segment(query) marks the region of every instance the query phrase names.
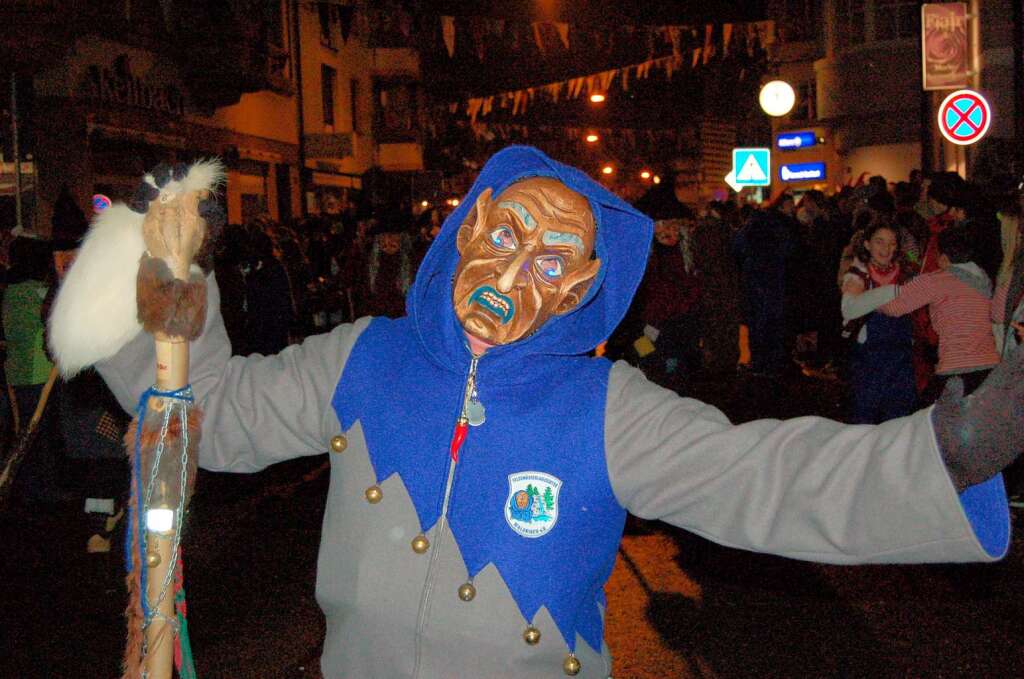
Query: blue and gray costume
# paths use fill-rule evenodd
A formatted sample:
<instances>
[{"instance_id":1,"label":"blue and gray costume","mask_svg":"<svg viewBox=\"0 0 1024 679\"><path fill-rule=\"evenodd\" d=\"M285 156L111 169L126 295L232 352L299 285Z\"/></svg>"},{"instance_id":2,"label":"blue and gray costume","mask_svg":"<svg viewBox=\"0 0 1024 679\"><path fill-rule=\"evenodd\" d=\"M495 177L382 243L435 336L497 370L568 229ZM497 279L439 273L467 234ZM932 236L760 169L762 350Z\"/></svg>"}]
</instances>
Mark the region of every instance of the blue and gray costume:
<instances>
[{"instance_id":1,"label":"blue and gray costume","mask_svg":"<svg viewBox=\"0 0 1024 679\"><path fill-rule=\"evenodd\" d=\"M492 158L429 250L408 297L409 316L396 320L363 318L270 356L232 357L218 308L218 294L211 278L209 313L203 337L193 345L191 372L194 390L205 411L200 464L208 469L249 472L288 458L334 450L315 592L328 622L321 666L325 677L513 677L520 679L561 676L567 653L580 659L580 677L609 677L612 660L603 641L604 585L612 570L626 512L669 522L728 546L832 563L995 560L1007 549L1009 525L1001 479L997 477L958 496L941 460L927 411L875 427L847 426L824 419L761 420L734 427L717 409L655 386L628 365L585 356L619 323L640 280L652 234L651 221L583 175L529 148L512 147ZM530 338L491 349L474 365L452 306L452 278L458 259L455 235L484 187L499 193L516 180L533 176L553 176L588 199L595 215L600 274L575 310L552 319ZM124 405L131 408L152 377L152 340L143 334L98 368ZM484 423L471 429L455 464L448 450L470 372L475 367L478 398L487 411Z\"/></svg>"}]
</instances>

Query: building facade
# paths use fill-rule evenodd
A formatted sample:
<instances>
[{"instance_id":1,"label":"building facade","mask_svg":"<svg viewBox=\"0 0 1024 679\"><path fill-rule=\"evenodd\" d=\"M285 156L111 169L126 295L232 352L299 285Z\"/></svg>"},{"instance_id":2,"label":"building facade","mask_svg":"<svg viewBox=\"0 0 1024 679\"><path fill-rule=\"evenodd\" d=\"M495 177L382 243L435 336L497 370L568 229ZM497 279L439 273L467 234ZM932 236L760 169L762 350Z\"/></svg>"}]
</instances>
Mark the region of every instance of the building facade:
<instances>
[{"instance_id":1,"label":"building facade","mask_svg":"<svg viewBox=\"0 0 1024 679\"><path fill-rule=\"evenodd\" d=\"M968 31L972 61L979 65L971 84L985 95L993 107L993 122L987 138L966 152L941 139L936 122L938 105L948 92L922 90L921 3L917 0L780 0L769 3L771 15L777 17L778 39L772 48L773 77L788 81L797 92L797 104L790 115L773 120L773 149L780 165L823 164L824 178L780 181L795 188L833 188L879 174L891 181L906 180L912 169L960 171L964 175L988 172L992 166L1007 165L1005 149L1014 136L1014 106L1012 0L986 0L967 3L970 16ZM817 142L809 146L779 148L780 133L812 132ZM790 177L809 177L815 173L789 173Z\"/></svg>"},{"instance_id":2,"label":"building facade","mask_svg":"<svg viewBox=\"0 0 1024 679\"><path fill-rule=\"evenodd\" d=\"M422 154L418 135L419 67L414 49L382 45L377 17L361 6L279 0L233 0L223 3L179 2L70 2L13 0L0 8L0 20L19 27L0 43L8 78L21 84L20 124L24 182L31 229L48 234L54 199L66 189L87 213L95 192L115 200L128 198L144 172L159 162L186 162L199 157L219 156L229 169L225 195L230 223L244 223L262 215L284 220L320 210L326 196L350 200L362 187L362 176L372 169L404 173L422 170ZM5 142L4 170L10 163L11 145Z\"/></svg>"}]
</instances>

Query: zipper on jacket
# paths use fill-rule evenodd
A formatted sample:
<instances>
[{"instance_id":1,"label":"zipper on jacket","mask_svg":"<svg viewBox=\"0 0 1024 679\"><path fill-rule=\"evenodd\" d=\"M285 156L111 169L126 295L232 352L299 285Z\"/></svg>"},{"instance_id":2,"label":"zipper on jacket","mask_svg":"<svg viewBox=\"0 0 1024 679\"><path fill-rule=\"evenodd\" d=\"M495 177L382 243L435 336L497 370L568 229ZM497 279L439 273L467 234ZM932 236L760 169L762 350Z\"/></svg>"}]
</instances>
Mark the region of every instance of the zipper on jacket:
<instances>
[{"instance_id":1,"label":"zipper on jacket","mask_svg":"<svg viewBox=\"0 0 1024 679\"><path fill-rule=\"evenodd\" d=\"M422 651L422 631L427 619L441 540L447 533L447 516L455 472L460 450L467 436L469 427L468 405L476 390L476 374L480 356L474 354L464 387L461 407L449 449L449 463L441 513L438 521L429 563L418 615L415 644L415 659L413 673L414 678L419 676Z\"/></svg>"}]
</instances>

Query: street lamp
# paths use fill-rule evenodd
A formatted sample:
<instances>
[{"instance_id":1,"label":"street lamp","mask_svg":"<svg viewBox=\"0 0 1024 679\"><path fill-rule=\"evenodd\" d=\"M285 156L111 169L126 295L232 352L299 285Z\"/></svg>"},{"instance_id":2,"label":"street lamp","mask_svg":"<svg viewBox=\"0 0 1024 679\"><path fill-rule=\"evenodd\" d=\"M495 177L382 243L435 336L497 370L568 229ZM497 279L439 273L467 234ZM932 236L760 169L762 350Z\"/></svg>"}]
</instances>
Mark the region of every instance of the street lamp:
<instances>
[{"instance_id":1,"label":"street lamp","mask_svg":"<svg viewBox=\"0 0 1024 679\"><path fill-rule=\"evenodd\" d=\"M759 95L759 103L764 112L773 117L779 117L788 114L794 106L796 98L793 88L787 82L780 80L774 80L765 84L762 88Z\"/></svg>"},{"instance_id":2,"label":"street lamp","mask_svg":"<svg viewBox=\"0 0 1024 679\"><path fill-rule=\"evenodd\" d=\"M600 93L595 93L590 95L590 101L593 103L600 103L604 102L606 98L604 94Z\"/></svg>"},{"instance_id":3,"label":"street lamp","mask_svg":"<svg viewBox=\"0 0 1024 679\"><path fill-rule=\"evenodd\" d=\"M589 143L595 143L599 140L599 136L597 134L591 133L587 135L586 134L585 140Z\"/></svg>"},{"instance_id":4,"label":"street lamp","mask_svg":"<svg viewBox=\"0 0 1024 679\"><path fill-rule=\"evenodd\" d=\"M648 170L644 170L640 173L640 177L645 180L649 179L651 178L651 174Z\"/></svg>"}]
</instances>

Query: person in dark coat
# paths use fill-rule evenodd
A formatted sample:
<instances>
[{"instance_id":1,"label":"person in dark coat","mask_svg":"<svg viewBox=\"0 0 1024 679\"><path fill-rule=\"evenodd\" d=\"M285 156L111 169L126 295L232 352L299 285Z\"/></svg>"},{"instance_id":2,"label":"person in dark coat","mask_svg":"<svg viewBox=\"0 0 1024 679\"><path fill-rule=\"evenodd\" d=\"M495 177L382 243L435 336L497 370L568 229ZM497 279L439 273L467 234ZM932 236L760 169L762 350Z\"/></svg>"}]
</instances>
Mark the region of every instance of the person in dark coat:
<instances>
[{"instance_id":1,"label":"person in dark coat","mask_svg":"<svg viewBox=\"0 0 1024 679\"><path fill-rule=\"evenodd\" d=\"M796 247L786 210L792 208L793 202L791 197L787 200L781 200L772 208L754 213L750 220L739 230L733 242L733 253L739 265L746 318L749 331L752 374L759 376L778 376L786 366L785 345L785 288L787 264Z\"/></svg>"},{"instance_id":2,"label":"person in dark coat","mask_svg":"<svg viewBox=\"0 0 1024 679\"><path fill-rule=\"evenodd\" d=\"M249 234L249 255L243 269L245 276L245 322L248 353L274 354L285 348L289 342L289 330L293 319L291 294L287 275L284 268L274 256L272 240L262 231L254 231Z\"/></svg>"}]
</instances>

